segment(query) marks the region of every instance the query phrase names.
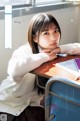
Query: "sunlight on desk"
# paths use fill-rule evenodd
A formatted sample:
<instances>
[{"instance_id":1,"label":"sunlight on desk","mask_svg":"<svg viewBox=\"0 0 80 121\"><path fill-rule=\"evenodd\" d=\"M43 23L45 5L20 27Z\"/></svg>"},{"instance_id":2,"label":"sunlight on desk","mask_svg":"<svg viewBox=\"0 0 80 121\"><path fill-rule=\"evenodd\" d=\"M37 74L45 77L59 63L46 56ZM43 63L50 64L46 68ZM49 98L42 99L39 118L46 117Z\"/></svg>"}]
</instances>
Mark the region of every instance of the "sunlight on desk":
<instances>
[{"instance_id":1,"label":"sunlight on desk","mask_svg":"<svg viewBox=\"0 0 80 121\"><path fill-rule=\"evenodd\" d=\"M39 67L37 69L33 70L33 73L40 76L49 78L53 76L67 77L68 78L72 80L75 80L80 76L78 75L72 71L66 70L64 68L60 67L56 67L55 64L61 62L75 58L80 58L79 54L78 56L76 55L73 56L69 55L65 57L59 57L54 60L43 64Z\"/></svg>"}]
</instances>

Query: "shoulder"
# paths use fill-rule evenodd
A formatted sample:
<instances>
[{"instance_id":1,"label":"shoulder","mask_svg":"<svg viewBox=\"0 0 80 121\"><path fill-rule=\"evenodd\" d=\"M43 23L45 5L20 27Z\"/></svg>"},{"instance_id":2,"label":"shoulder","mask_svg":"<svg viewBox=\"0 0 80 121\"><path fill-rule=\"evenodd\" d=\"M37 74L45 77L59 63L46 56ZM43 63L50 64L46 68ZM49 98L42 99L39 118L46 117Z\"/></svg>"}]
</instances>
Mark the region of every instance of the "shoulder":
<instances>
[{"instance_id":1,"label":"shoulder","mask_svg":"<svg viewBox=\"0 0 80 121\"><path fill-rule=\"evenodd\" d=\"M13 53L13 56L16 52L16 54L27 53L25 54L30 53L28 54L32 53L31 47L30 47L29 43L27 43L23 45L16 49Z\"/></svg>"},{"instance_id":2,"label":"shoulder","mask_svg":"<svg viewBox=\"0 0 80 121\"><path fill-rule=\"evenodd\" d=\"M31 52L31 48L29 44L30 43L27 43L23 45L16 49L17 50L30 50Z\"/></svg>"}]
</instances>

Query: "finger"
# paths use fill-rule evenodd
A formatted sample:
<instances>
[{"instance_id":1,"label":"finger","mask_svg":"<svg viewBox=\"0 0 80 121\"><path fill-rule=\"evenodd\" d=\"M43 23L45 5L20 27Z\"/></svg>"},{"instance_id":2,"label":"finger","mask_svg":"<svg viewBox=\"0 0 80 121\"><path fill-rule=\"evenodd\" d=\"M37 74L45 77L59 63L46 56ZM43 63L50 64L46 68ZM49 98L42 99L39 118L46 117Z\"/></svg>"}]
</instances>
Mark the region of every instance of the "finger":
<instances>
[{"instance_id":1,"label":"finger","mask_svg":"<svg viewBox=\"0 0 80 121\"><path fill-rule=\"evenodd\" d=\"M50 53L51 51L51 49L43 49L42 51L45 53Z\"/></svg>"},{"instance_id":2,"label":"finger","mask_svg":"<svg viewBox=\"0 0 80 121\"><path fill-rule=\"evenodd\" d=\"M51 56L53 54L57 54L61 52L60 48L59 47L50 52Z\"/></svg>"}]
</instances>

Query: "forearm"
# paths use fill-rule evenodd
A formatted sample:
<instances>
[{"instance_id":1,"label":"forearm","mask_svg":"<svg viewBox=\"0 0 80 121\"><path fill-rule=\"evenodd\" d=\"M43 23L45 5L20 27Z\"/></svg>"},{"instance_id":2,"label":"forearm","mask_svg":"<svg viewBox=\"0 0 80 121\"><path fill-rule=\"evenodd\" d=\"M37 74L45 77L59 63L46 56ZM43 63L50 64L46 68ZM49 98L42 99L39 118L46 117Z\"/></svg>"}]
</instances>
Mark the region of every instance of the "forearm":
<instances>
[{"instance_id":1,"label":"forearm","mask_svg":"<svg viewBox=\"0 0 80 121\"><path fill-rule=\"evenodd\" d=\"M38 67L43 63L47 61L48 57L45 53L40 53L38 54L32 54L24 56L18 56L20 57L15 56L17 57L12 57L10 61L9 62L8 70L8 74L12 76L14 78L20 76L20 77L26 74L32 70Z\"/></svg>"},{"instance_id":2,"label":"forearm","mask_svg":"<svg viewBox=\"0 0 80 121\"><path fill-rule=\"evenodd\" d=\"M74 55L75 54L80 55L80 43L72 43L70 44L60 45L61 53L66 53L67 54Z\"/></svg>"}]
</instances>

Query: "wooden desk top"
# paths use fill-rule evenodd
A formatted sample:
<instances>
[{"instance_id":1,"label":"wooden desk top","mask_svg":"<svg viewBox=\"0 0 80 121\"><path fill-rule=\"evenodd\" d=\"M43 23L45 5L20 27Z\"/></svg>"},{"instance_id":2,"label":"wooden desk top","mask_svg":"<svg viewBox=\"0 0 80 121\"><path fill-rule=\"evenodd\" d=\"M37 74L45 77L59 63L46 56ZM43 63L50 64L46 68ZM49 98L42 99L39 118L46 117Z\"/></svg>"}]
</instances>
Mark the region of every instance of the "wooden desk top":
<instances>
[{"instance_id":1,"label":"wooden desk top","mask_svg":"<svg viewBox=\"0 0 80 121\"><path fill-rule=\"evenodd\" d=\"M61 57L59 56L55 59L53 61L47 62L43 64L39 67L34 70L33 73L40 76L49 78L53 76L58 76L67 77L74 80L74 79L78 78L74 76L76 75L71 75L70 72L63 71L65 70L63 69L59 68L61 69L55 67L55 64L59 62L61 62L75 58L80 58L80 55L68 55L65 57ZM65 72L66 72L66 73L65 74Z\"/></svg>"}]
</instances>

